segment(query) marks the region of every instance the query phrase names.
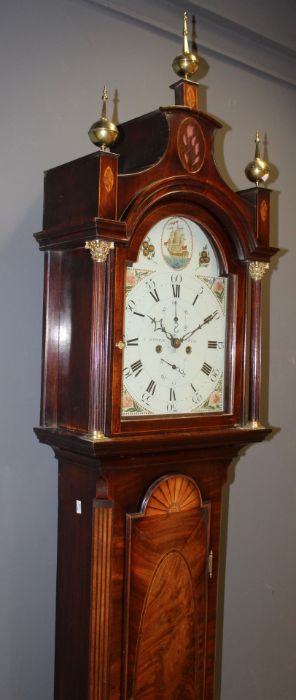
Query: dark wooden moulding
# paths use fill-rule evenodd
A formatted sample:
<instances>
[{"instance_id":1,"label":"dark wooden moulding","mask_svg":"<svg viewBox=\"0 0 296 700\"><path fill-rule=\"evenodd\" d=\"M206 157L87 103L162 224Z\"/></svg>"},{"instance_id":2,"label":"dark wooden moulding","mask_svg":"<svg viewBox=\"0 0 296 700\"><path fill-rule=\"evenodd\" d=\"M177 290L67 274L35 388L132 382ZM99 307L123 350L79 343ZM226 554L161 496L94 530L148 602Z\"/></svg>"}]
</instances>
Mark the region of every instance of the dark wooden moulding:
<instances>
[{"instance_id":1,"label":"dark wooden moulding","mask_svg":"<svg viewBox=\"0 0 296 700\"><path fill-rule=\"evenodd\" d=\"M213 159L213 134L219 123L209 116L183 105L161 109L122 125L115 154L100 151L48 171L45 176L44 229L35 236L45 256L43 354L41 417L36 433L40 441L52 446L59 463L59 500L55 700L213 700L214 696L214 673L221 494L230 462L246 444L263 440L271 430L260 426L260 280L248 296L250 261L268 262L275 250L268 245L269 192L252 189L236 194L223 182ZM115 345L122 337L125 261L135 261L140 244L152 223L169 214L187 216L202 225L216 247L223 272L229 275L232 301L228 324L228 409L226 414L168 417L149 420L121 421L120 412L122 353ZM187 119L197 123L203 146L203 162L195 173L185 168L178 149L179 130ZM97 238L114 244L105 262L94 262L84 244Z\"/></svg>"}]
</instances>

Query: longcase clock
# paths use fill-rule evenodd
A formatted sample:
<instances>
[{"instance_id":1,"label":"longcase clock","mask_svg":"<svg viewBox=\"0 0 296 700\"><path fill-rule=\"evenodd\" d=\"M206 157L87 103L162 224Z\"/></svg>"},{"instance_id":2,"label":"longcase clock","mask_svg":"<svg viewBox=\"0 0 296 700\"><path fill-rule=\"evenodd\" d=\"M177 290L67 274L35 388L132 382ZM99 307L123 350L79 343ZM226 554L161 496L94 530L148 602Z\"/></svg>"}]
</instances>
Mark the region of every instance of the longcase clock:
<instances>
[{"instance_id":1,"label":"longcase clock","mask_svg":"<svg viewBox=\"0 0 296 700\"><path fill-rule=\"evenodd\" d=\"M190 56L185 45L182 57L187 65L174 87L176 104L133 120L119 127L119 139L109 152L105 147L87 156L48 171L45 176L44 225L36 237L45 257L43 356L41 423L36 432L40 441L52 446L59 464L59 504L55 690L55 700L212 700L214 696L214 673L221 494L230 462L246 444L263 440L270 430L260 424L261 312L261 279L275 250L269 247L269 192L257 186L235 194L220 177L213 156L213 136L220 123L198 109L198 86L189 77Z\"/></svg>"}]
</instances>

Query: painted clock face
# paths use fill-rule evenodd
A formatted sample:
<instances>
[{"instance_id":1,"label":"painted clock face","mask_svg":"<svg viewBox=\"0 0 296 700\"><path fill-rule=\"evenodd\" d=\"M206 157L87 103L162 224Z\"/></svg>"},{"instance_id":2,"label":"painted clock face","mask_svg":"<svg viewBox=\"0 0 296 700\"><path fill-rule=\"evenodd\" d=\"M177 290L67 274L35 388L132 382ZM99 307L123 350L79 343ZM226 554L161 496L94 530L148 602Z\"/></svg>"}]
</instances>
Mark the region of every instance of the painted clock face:
<instances>
[{"instance_id":1,"label":"painted clock face","mask_svg":"<svg viewBox=\"0 0 296 700\"><path fill-rule=\"evenodd\" d=\"M150 230L141 246L138 259L135 263L126 267L124 336L123 383L121 413L123 418L137 416L211 413L224 411L224 387L227 290L227 278L219 276L219 265L215 250L203 230L193 221L178 216L161 220Z\"/></svg>"}]
</instances>

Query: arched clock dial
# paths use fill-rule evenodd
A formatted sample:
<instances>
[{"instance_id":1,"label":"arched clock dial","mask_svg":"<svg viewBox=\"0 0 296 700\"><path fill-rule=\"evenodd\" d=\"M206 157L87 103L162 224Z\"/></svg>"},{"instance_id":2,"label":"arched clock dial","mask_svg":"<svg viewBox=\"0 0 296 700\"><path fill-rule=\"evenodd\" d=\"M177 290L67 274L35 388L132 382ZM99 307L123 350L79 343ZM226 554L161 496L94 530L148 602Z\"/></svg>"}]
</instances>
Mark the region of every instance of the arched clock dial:
<instances>
[{"instance_id":1,"label":"arched clock dial","mask_svg":"<svg viewBox=\"0 0 296 700\"><path fill-rule=\"evenodd\" d=\"M193 222L179 217L162 220L150 231L143 242L137 262L126 269L126 295L125 302L122 416L205 413L224 410L224 384L227 278L220 276L217 258L213 247L200 227Z\"/></svg>"}]
</instances>

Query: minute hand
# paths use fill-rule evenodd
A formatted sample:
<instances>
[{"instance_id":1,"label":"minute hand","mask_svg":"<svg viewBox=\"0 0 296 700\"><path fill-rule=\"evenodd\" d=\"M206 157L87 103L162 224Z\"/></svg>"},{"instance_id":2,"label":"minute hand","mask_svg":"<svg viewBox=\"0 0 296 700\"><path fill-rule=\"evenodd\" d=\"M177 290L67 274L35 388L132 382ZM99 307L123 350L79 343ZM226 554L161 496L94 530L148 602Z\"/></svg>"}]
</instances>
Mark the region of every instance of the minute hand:
<instances>
[{"instance_id":1,"label":"minute hand","mask_svg":"<svg viewBox=\"0 0 296 700\"><path fill-rule=\"evenodd\" d=\"M205 325L209 323L215 318L217 317L218 313L218 311L216 311L214 312L204 319L204 321L196 327L196 328L189 332L184 335L183 336L180 340L183 342L184 340L188 340L196 331L200 329Z\"/></svg>"}]
</instances>

